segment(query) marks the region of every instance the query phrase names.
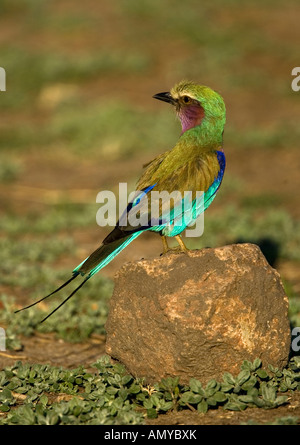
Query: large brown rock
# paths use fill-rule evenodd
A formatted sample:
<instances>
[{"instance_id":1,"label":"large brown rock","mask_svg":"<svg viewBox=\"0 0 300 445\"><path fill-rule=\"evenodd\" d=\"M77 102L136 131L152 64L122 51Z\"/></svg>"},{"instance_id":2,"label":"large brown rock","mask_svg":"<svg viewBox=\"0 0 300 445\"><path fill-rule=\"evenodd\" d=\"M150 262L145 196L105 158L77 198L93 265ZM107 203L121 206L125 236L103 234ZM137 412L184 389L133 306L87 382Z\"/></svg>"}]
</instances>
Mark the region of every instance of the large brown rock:
<instances>
[{"instance_id":1,"label":"large brown rock","mask_svg":"<svg viewBox=\"0 0 300 445\"><path fill-rule=\"evenodd\" d=\"M145 377L146 382L152 383L168 376L181 376L181 383L187 383L192 376L205 383L212 378L221 379L223 372L228 371L235 375L240 371L240 366L245 359L253 361L258 356L264 365L269 364L281 368L287 364L290 347L290 330L288 316L288 302L278 272L269 265L258 246L251 244L236 244L213 249L209 248L180 254L170 253L154 260L144 260L124 265L117 274L106 327L107 333L106 352L113 358L123 363L130 373L138 377Z\"/></svg>"}]
</instances>

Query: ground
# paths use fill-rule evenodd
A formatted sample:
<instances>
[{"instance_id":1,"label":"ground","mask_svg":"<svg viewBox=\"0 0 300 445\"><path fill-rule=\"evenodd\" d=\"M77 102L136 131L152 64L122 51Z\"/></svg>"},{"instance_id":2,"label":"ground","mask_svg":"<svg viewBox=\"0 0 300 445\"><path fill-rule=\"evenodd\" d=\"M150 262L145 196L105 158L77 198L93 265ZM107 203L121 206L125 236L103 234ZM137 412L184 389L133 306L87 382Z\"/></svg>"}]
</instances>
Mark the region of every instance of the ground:
<instances>
[{"instance_id":1,"label":"ground","mask_svg":"<svg viewBox=\"0 0 300 445\"><path fill-rule=\"evenodd\" d=\"M96 226L95 217L99 204L94 203L100 190L118 190L118 182L127 182L132 189L142 170L142 165L158 154L172 147L181 132L169 106L152 100L151 95L168 89L183 78L190 78L215 88L223 95L227 110L224 146L227 162L225 178L219 194L205 217L205 231L200 240L187 239L188 247L214 246L243 240L260 244L269 261L280 273L291 301L291 324L299 327L300 319L299 179L300 156L298 147L299 139L300 94L291 89L292 67L299 65L298 50L300 5L293 0L283 3L278 1L232 2L191 2L188 9L182 2L135 1L101 4L88 0L83 5L66 0L50 2L6 1L1 7L5 16L1 29L0 65L7 70L7 91L0 93L0 199L1 283L2 307L9 303L13 311L49 292L69 276L69 271L93 251L110 229ZM19 360L31 363L45 363L72 368L82 364L88 368L105 350L104 321L88 335L80 337L77 343L68 341L70 332L58 336L53 325L48 329L20 330L18 346L0 353L1 369ZM249 409L240 413L212 410L203 415L187 411L162 415L148 423L195 424L199 423L226 424L253 421L263 423L291 415L300 416L299 393L292 393L289 404L273 410ZM94 276L95 283L80 298L91 302L88 311L98 307L99 293L106 285L105 296L109 298L113 276L124 262L156 257L162 252L161 240L154 234L143 234L102 271L104 283ZM50 311L47 303L39 309ZM7 318L0 324L7 329Z\"/></svg>"}]
</instances>

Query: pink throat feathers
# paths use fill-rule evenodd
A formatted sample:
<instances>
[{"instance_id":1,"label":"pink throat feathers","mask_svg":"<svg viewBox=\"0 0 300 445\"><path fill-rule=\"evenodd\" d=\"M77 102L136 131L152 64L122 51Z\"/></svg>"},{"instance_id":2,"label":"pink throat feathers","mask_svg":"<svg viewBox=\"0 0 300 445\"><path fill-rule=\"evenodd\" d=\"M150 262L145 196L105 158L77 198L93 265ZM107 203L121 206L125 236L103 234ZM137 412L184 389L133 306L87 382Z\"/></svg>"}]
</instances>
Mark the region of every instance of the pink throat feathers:
<instances>
[{"instance_id":1,"label":"pink throat feathers","mask_svg":"<svg viewBox=\"0 0 300 445\"><path fill-rule=\"evenodd\" d=\"M187 105L189 106L185 106L180 109L178 114L181 122L182 128L182 133L196 126L200 125L205 115L204 110L200 105Z\"/></svg>"}]
</instances>

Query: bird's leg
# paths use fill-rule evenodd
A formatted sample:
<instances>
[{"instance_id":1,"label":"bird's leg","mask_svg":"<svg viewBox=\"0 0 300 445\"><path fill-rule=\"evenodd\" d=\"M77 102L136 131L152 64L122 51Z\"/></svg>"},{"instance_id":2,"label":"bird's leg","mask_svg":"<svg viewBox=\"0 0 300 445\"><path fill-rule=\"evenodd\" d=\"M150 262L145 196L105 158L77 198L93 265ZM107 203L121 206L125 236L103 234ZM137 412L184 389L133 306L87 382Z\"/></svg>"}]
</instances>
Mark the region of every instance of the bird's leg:
<instances>
[{"instance_id":1,"label":"bird's leg","mask_svg":"<svg viewBox=\"0 0 300 445\"><path fill-rule=\"evenodd\" d=\"M162 235L161 237L163 245L163 254L166 254L170 249L168 245L166 237Z\"/></svg>"},{"instance_id":2,"label":"bird's leg","mask_svg":"<svg viewBox=\"0 0 300 445\"><path fill-rule=\"evenodd\" d=\"M176 235L175 238L179 245L181 249L181 251L186 252L190 251L189 250L185 245L180 235Z\"/></svg>"},{"instance_id":3,"label":"bird's leg","mask_svg":"<svg viewBox=\"0 0 300 445\"><path fill-rule=\"evenodd\" d=\"M175 238L179 245L178 247L174 247L172 248L168 246L167 240L166 236L161 235L163 246L163 251L162 255L163 255L170 251L177 252L179 251L187 253L189 250L185 245L180 235L176 235Z\"/></svg>"}]
</instances>

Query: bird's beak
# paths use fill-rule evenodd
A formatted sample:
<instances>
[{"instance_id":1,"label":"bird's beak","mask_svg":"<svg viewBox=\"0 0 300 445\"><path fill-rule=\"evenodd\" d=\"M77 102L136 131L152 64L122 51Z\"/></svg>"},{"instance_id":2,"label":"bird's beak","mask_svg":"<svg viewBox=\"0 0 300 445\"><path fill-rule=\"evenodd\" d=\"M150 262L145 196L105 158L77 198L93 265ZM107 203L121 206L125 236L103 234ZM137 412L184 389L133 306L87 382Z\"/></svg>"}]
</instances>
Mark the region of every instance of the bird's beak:
<instances>
[{"instance_id":1,"label":"bird's beak","mask_svg":"<svg viewBox=\"0 0 300 445\"><path fill-rule=\"evenodd\" d=\"M177 104L176 103L175 99L171 96L170 92L162 92L164 93L159 93L154 95L153 98L169 103L173 105Z\"/></svg>"}]
</instances>

